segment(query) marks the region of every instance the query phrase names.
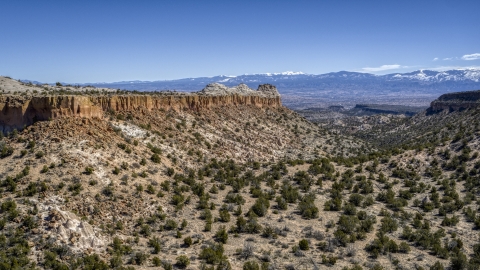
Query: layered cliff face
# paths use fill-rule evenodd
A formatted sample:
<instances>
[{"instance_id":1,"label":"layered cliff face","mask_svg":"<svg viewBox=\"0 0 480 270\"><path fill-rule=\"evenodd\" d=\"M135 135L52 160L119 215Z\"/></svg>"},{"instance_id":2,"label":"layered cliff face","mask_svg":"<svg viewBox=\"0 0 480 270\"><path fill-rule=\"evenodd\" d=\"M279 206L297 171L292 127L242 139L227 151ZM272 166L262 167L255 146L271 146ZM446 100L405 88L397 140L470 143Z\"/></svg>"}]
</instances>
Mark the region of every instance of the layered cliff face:
<instances>
[{"instance_id":1,"label":"layered cliff face","mask_svg":"<svg viewBox=\"0 0 480 270\"><path fill-rule=\"evenodd\" d=\"M232 106L247 105L259 107L281 107L280 97L275 87L271 85L260 85L257 91L250 89L244 84L234 88L228 88L219 84L207 85L204 90L194 93L187 94L183 93L173 94L143 95L91 95L35 96L30 97L18 96L0 96L0 131L9 132L15 129L21 129L36 122L59 118L72 116L90 118L96 117L101 118L107 110L117 112L135 110L142 108L148 110L202 110L220 106Z\"/></svg>"},{"instance_id":2,"label":"layered cliff face","mask_svg":"<svg viewBox=\"0 0 480 270\"><path fill-rule=\"evenodd\" d=\"M428 112L437 112L445 110L454 111L462 110L470 108L475 108L480 107L480 90L475 91L460 92L445 94L441 96L437 99L432 102Z\"/></svg>"}]
</instances>

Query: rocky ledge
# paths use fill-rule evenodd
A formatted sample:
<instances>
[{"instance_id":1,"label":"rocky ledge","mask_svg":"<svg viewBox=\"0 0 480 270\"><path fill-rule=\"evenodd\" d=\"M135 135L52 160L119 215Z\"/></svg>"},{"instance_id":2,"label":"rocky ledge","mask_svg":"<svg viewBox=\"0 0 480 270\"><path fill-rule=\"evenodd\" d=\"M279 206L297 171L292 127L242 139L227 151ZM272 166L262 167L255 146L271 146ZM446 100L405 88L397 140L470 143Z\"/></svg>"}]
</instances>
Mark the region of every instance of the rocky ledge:
<instances>
[{"instance_id":1,"label":"rocky ledge","mask_svg":"<svg viewBox=\"0 0 480 270\"><path fill-rule=\"evenodd\" d=\"M439 112L445 110L454 111L463 110L471 108L475 108L480 107L480 89L475 91L471 91L451 93L446 94L442 95L437 99L432 102L430 107L428 110L429 112L434 113Z\"/></svg>"},{"instance_id":2,"label":"rocky ledge","mask_svg":"<svg viewBox=\"0 0 480 270\"><path fill-rule=\"evenodd\" d=\"M226 95L230 95L253 96L258 96L268 98L274 98L280 96L275 86L268 84L259 85L257 90L250 89L246 84L240 84L237 86L230 88L224 85L217 83L210 83L202 90L196 93L202 95L209 95L213 96Z\"/></svg>"},{"instance_id":3,"label":"rocky ledge","mask_svg":"<svg viewBox=\"0 0 480 270\"><path fill-rule=\"evenodd\" d=\"M152 110L202 110L220 106L232 106L247 105L259 107L282 107L279 93L274 85L260 85L256 91L243 84L230 88L217 83L209 85L199 92L189 93L182 93L162 92L143 94L128 92L130 93L119 95L112 94L94 95L82 94L72 95L34 96L4 95L0 97L0 132L9 132L15 129L21 129L36 122L63 117L80 117L91 118L95 117L102 118L106 112L117 112L141 109Z\"/></svg>"}]
</instances>

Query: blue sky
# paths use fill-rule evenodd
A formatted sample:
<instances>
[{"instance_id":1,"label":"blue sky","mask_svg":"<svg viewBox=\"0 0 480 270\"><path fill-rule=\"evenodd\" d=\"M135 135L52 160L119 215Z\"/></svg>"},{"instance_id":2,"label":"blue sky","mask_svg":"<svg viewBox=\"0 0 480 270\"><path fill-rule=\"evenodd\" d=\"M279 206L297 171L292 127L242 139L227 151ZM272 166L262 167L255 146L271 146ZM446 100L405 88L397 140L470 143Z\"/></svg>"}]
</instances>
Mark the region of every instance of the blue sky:
<instances>
[{"instance_id":1,"label":"blue sky","mask_svg":"<svg viewBox=\"0 0 480 270\"><path fill-rule=\"evenodd\" d=\"M429 1L332 1L261 1L219 1L168 1L87 1L22 1L4 0L0 9L0 74L15 78L51 82L60 81L73 83L94 82L109 82L127 80L156 80L219 75L234 75L272 72L295 71L317 74L343 70L368 72L378 74L411 71L421 69L447 69L457 67L480 67L480 1L447 1L443 0Z\"/></svg>"}]
</instances>

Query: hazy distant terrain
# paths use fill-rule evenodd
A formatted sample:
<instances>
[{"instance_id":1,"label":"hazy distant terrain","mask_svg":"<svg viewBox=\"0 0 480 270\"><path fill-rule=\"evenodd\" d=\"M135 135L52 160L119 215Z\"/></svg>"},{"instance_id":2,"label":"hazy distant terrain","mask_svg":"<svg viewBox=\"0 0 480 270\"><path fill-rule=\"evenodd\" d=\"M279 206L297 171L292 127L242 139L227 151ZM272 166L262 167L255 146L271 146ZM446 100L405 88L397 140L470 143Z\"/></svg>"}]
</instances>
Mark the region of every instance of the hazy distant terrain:
<instances>
[{"instance_id":1,"label":"hazy distant terrain","mask_svg":"<svg viewBox=\"0 0 480 270\"><path fill-rule=\"evenodd\" d=\"M310 121L323 124L328 123L336 123L336 120L347 118L357 119L359 117L367 117L374 115L380 114L405 117L406 116L412 116L425 110L428 107L416 106L390 105L383 104L358 104L349 110L342 106L330 106L327 108L309 108L296 111Z\"/></svg>"},{"instance_id":2,"label":"hazy distant terrain","mask_svg":"<svg viewBox=\"0 0 480 270\"><path fill-rule=\"evenodd\" d=\"M257 74L234 76L219 76L157 81L128 81L108 83L89 83L94 86L130 90L148 91L161 90L197 91L203 88L206 84L218 82L228 86L235 86L243 82L254 89L260 84L266 83L275 84L282 96L282 100L285 105L294 109L303 109L311 107L327 107L331 105L340 105L350 108L358 104L389 104L419 106L428 106L430 101L445 93L480 89L480 69L457 69L455 70L441 71L421 70L408 73L396 73L384 75L376 75L365 73L343 71L317 75L292 72Z\"/></svg>"}]
</instances>

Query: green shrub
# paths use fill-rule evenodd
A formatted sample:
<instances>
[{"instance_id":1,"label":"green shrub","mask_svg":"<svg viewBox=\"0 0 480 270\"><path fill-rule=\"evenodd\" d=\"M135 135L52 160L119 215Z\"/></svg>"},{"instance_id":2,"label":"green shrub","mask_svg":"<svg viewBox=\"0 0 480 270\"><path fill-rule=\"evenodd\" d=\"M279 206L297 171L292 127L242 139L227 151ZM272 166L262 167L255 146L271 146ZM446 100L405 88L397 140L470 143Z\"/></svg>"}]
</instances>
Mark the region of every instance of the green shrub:
<instances>
[{"instance_id":1,"label":"green shrub","mask_svg":"<svg viewBox=\"0 0 480 270\"><path fill-rule=\"evenodd\" d=\"M164 261L160 264L162 264L162 268L165 270L172 270L173 268L172 264L166 261Z\"/></svg>"},{"instance_id":2,"label":"green shrub","mask_svg":"<svg viewBox=\"0 0 480 270\"><path fill-rule=\"evenodd\" d=\"M161 159L159 155L155 153L155 155L154 153L151 157L152 162L156 163L160 163L161 161Z\"/></svg>"},{"instance_id":3,"label":"green shrub","mask_svg":"<svg viewBox=\"0 0 480 270\"><path fill-rule=\"evenodd\" d=\"M469 265L466 255L462 252L461 251L451 258L450 263L450 269L455 270L467 269L468 264Z\"/></svg>"},{"instance_id":4,"label":"green shrub","mask_svg":"<svg viewBox=\"0 0 480 270\"><path fill-rule=\"evenodd\" d=\"M5 187L7 192L15 192L16 190L17 185L15 181L11 176L7 176L5 180L1 183L1 186Z\"/></svg>"},{"instance_id":5,"label":"green shrub","mask_svg":"<svg viewBox=\"0 0 480 270\"><path fill-rule=\"evenodd\" d=\"M245 203L245 199L243 198L241 194L228 193L225 197L224 203L234 203L238 205L243 205Z\"/></svg>"},{"instance_id":6,"label":"green shrub","mask_svg":"<svg viewBox=\"0 0 480 270\"><path fill-rule=\"evenodd\" d=\"M357 210L354 204L349 203L345 205L343 211L344 209L344 214L349 215L355 215L357 214Z\"/></svg>"},{"instance_id":7,"label":"green shrub","mask_svg":"<svg viewBox=\"0 0 480 270\"><path fill-rule=\"evenodd\" d=\"M222 210L219 210L219 220L222 222L229 222L230 220L230 215L228 211L229 210L224 209L220 209Z\"/></svg>"},{"instance_id":8,"label":"green shrub","mask_svg":"<svg viewBox=\"0 0 480 270\"><path fill-rule=\"evenodd\" d=\"M150 184L147 186L146 192L150 194L152 194L156 193L156 191L154 187Z\"/></svg>"},{"instance_id":9,"label":"green shrub","mask_svg":"<svg viewBox=\"0 0 480 270\"><path fill-rule=\"evenodd\" d=\"M171 201L173 205L178 206L184 203L185 199L183 195L179 194L176 194L172 196L172 200Z\"/></svg>"},{"instance_id":10,"label":"green shrub","mask_svg":"<svg viewBox=\"0 0 480 270\"><path fill-rule=\"evenodd\" d=\"M36 222L32 216L29 215L24 217L22 222L22 226L27 229L27 231L37 227L38 226Z\"/></svg>"},{"instance_id":11,"label":"green shrub","mask_svg":"<svg viewBox=\"0 0 480 270\"><path fill-rule=\"evenodd\" d=\"M30 182L26 189L23 191L23 195L25 196L29 196L30 197L35 195L36 193L37 195L37 184L32 182Z\"/></svg>"},{"instance_id":12,"label":"green shrub","mask_svg":"<svg viewBox=\"0 0 480 270\"><path fill-rule=\"evenodd\" d=\"M153 146L149 144L147 145L154 154L162 154L162 150L160 148Z\"/></svg>"},{"instance_id":13,"label":"green shrub","mask_svg":"<svg viewBox=\"0 0 480 270\"><path fill-rule=\"evenodd\" d=\"M309 250L309 245L308 240L304 239L303 239L299 241L299 248L302 250Z\"/></svg>"},{"instance_id":14,"label":"green shrub","mask_svg":"<svg viewBox=\"0 0 480 270\"><path fill-rule=\"evenodd\" d=\"M398 223L390 217L389 218L388 216L381 219L381 226L380 230L383 232L388 232L390 233L396 231L398 227Z\"/></svg>"},{"instance_id":15,"label":"green shrub","mask_svg":"<svg viewBox=\"0 0 480 270\"><path fill-rule=\"evenodd\" d=\"M189 264L190 266L190 260L187 256L183 255L176 257L176 263L177 267L182 268L184 268L188 266Z\"/></svg>"},{"instance_id":16,"label":"green shrub","mask_svg":"<svg viewBox=\"0 0 480 270\"><path fill-rule=\"evenodd\" d=\"M245 262L243 266L243 270L260 270L259 264L255 261L248 261L246 262Z\"/></svg>"},{"instance_id":17,"label":"green shrub","mask_svg":"<svg viewBox=\"0 0 480 270\"><path fill-rule=\"evenodd\" d=\"M296 203L296 202L300 197L300 195L297 188L295 188L287 182L284 182L281 188L280 193L282 198L288 203Z\"/></svg>"},{"instance_id":18,"label":"green shrub","mask_svg":"<svg viewBox=\"0 0 480 270\"><path fill-rule=\"evenodd\" d=\"M161 243L159 238L158 237L154 237L149 240L148 245L153 248L152 254L158 254L160 252L161 248Z\"/></svg>"},{"instance_id":19,"label":"green shrub","mask_svg":"<svg viewBox=\"0 0 480 270\"><path fill-rule=\"evenodd\" d=\"M258 216L261 217L265 216L270 206L268 199L267 199L262 196L263 197L259 197L251 208L250 210Z\"/></svg>"},{"instance_id":20,"label":"green shrub","mask_svg":"<svg viewBox=\"0 0 480 270\"><path fill-rule=\"evenodd\" d=\"M98 184L98 181L94 179L90 180L89 179L89 184L90 186L94 186Z\"/></svg>"},{"instance_id":21,"label":"green shrub","mask_svg":"<svg viewBox=\"0 0 480 270\"><path fill-rule=\"evenodd\" d=\"M360 265L356 264L351 267L350 268L346 267L342 268L342 270L363 270L363 269Z\"/></svg>"},{"instance_id":22,"label":"green shrub","mask_svg":"<svg viewBox=\"0 0 480 270\"><path fill-rule=\"evenodd\" d=\"M189 235L188 237L184 238L184 244L186 247L190 247L193 243L192 239Z\"/></svg>"},{"instance_id":23,"label":"green shrub","mask_svg":"<svg viewBox=\"0 0 480 270\"><path fill-rule=\"evenodd\" d=\"M308 195L303 196L301 200L298 205L298 208L302 217L306 219L310 219L317 218L319 213L319 209L315 206L314 202L315 198L315 194L311 193L307 194Z\"/></svg>"},{"instance_id":24,"label":"green shrub","mask_svg":"<svg viewBox=\"0 0 480 270\"><path fill-rule=\"evenodd\" d=\"M136 252L131 259L131 263L138 265L143 265L146 261L148 259L148 255L142 252ZM91 268L94 269L96 268Z\"/></svg>"},{"instance_id":25,"label":"green shrub","mask_svg":"<svg viewBox=\"0 0 480 270\"><path fill-rule=\"evenodd\" d=\"M381 232L379 232L374 240L369 244L365 248L368 253L375 258L382 254L386 254L390 252L395 253L399 251L399 248L395 241L392 240Z\"/></svg>"},{"instance_id":26,"label":"green shrub","mask_svg":"<svg viewBox=\"0 0 480 270\"><path fill-rule=\"evenodd\" d=\"M117 167L115 167L112 171L112 172L114 175L118 175L120 173L120 169Z\"/></svg>"},{"instance_id":27,"label":"green shrub","mask_svg":"<svg viewBox=\"0 0 480 270\"><path fill-rule=\"evenodd\" d=\"M438 261L436 261L435 264L433 264L430 268L430 270L444 270L444 266Z\"/></svg>"},{"instance_id":28,"label":"green shrub","mask_svg":"<svg viewBox=\"0 0 480 270\"><path fill-rule=\"evenodd\" d=\"M147 224L143 224L140 228L140 234L141 234L146 237L150 236L152 232L152 231L151 227Z\"/></svg>"},{"instance_id":29,"label":"green shrub","mask_svg":"<svg viewBox=\"0 0 480 270\"><path fill-rule=\"evenodd\" d=\"M174 175L175 171L174 169L169 167L168 169L167 167L166 174L171 177L172 176Z\"/></svg>"},{"instance_id":30,"label":"green shrub","mask_svg":"<svg viewBox=\"0 0 480 270\"><path fill-rule=\"evenodd\" d=\"M445 216L445 217L441 224L443 226L455 226L459 221L459 220L458 216L454 215L450 218L449 218Z\"/></svg>"},{"instance_id":31,"label":"green shrub","mask_svg":"<svg viewBox=\"0 0 480 270\"><path fill-rule=\"evenodd\" d=\"M404 253L409 253L410 251L410 245L409 247L408 243L404 242L401 242L399 246L399 252Z\"/></svg>"},{"instance_id":32,"label":"green shrub","mask_svg":"<svg viewBox=\"0 0 480 270\"><path fill-rule=\"evenodd\" d=\"M113 186L110 185L106 187L102 190L102 194L108 197L112 197L114 195L114 191ZM96 184L95 182L93 185Z\"/></svg>"},{"instance_id":33,"label":"green shrub","mask_svg":"<svg viewBox=\"0 0 480 270\"><path fill-rule=\"evenodd\" d=\"M122 240L119 239L121 238L115 237L111 245L113 251L111 252L117 255L124 255L132 252L132 248L131 247L127 245L123 245Z\"/></svg>"},{"instance_id":34,"label":"green shrub","mask_svg":"<svg viewBox=\"0 0 480 270\"><path fill-rule=\"evenodd\" d=\"M324 210L327 211L340 211L341 209L342 202L341 198L332 198L332 199L325 202L324 205Z\"/></svg>"},{"instance_id":35,"label":"green shrub","mask_svg":"<svg viewBox=\"0 0 480 270\"><path fill-rule=\"evenodd\" d=\"M68 267L57 260L57 254L56 254L53 252L48 251L44 251L44 266L47 268L54 269L67 270L68 268Z\"/></svg>"},{"instance_id":36,"label":"green shrub","mask_svg":"<svg viewBox=\"0 0 480 270\"><path fill-rule=\"evenodd\" d=\"M171 219L167 219L164 227L167 230L172 230L177 229L178 225L175 221Z\"/></svg>"},{"instance_id":37,"label":"green shrub","mask_svg":"<svg viewBox=\"0 0 480 270\"><path fill-rule=\"evenodd\" d=\"M352 193L354 194L351 194L349 198L349 202L358 207L362 205L361 204L364 198L363 196L357 193Z\"/></svg>"},{"instance_id":38,"label":"green shrub","mask_svg":"<svg viewBox=\"0 0 480 270\"><path fill-rule=\"evenodd\" d=\"M155 256L152 260L152 264L157 267L160 267L162 265L162 261L157 257Z\"/></svg>"},{"instance_id":39,"label":"green shrub","mask_svg":"<svg viewBox=\"0 0 480 270\"><path fill-rule=\"evenodd\" d=\"M85 174L90 175L93 173L94 169L93 168L88 166L88 167L85 168Z\"/></svg>"},{"instance_id":40,"label":"green shrub","mask_svg":"<svg viewBox=\"0 0 480 270\"><path fill-rule=\"evenodd\" d=\"M330 255L328 257L324 255L322 255L322 264L330 265L331 266L335 265L338 258L334 256Z\"/></svg>"},{"instance_id":41,"label":"green shrub","mask_svg":"<svg viewBox=\"0 0 480 270\"><path fill-rule=\"evenodd\" d=\"M123 262L121 256L116 255L118 256L113 256L110 260L110 267L113 268L117 269L121 267L123 264Z\"/></svg>"},{"instance_id":42,"label":"green shrub","mask_svg":"<svg viewBox=\"0 0 480 270\"><path fill-rule=\"evenodd\" d=\"M220 243L226 244L226 243L228 239L228 234L225 228L225 226L220 226L219 230L215 233L215 240L218 242L222 242Z\"/></svg>"},{"instance_id":43,"label":"green shrub","mask_svg":"<svg viewBox=\"0 0 480 270\"><path fill-rule=\"evenodd\" d=\"M73 193L71 194L74 196L78 195L83 189L82 184L80 183L75 183L70 185L69 184L68 190Z\"/></svg>"},{"instance_id":44,"label":"green shrub","mask_svg":"<svg viewBox=\"0 0 480 270\"><path fill-rule=\"evenodd\" d=\"M217 264L224 259L224 254L223 256L224 250L223 245L220 243L212 245L202 248L201 252L200 253L199 258L206 261L206 263L211 264Z\"/></svg>"},{"instance_id":45,"label":"green shrub","mask_svg":"<svg viewBox=\"0 0 480 270\"><path fill-rule=\"evenodd\" d=\"M42 158L44 156L44 152L42 151L38 151L37 153L36 151L35 157L38 159Z\"/></svg>"},{"instance_id":46,"label":"green shrub","mask_svg":"<svg viewBox=\"0 0 480 270\"><path fill-rule=\"evenodd\" d=\"M204 229L205 232L207 232L211 231L212 227L212 223L211 221L207 221L205 224Z\"/></svg>"},{"instance_id":47,"label":"green shrub","mask_svg":"<svg viewBox=\"0 0 480 270\"><path fill-rule=\"evenodd\" d=\"M9 156L13 154L14 150L13 147L9 146L8 147L5 143L1 142L0 145L0 158L4 158Z\"/></svg>"}]
</instances>

